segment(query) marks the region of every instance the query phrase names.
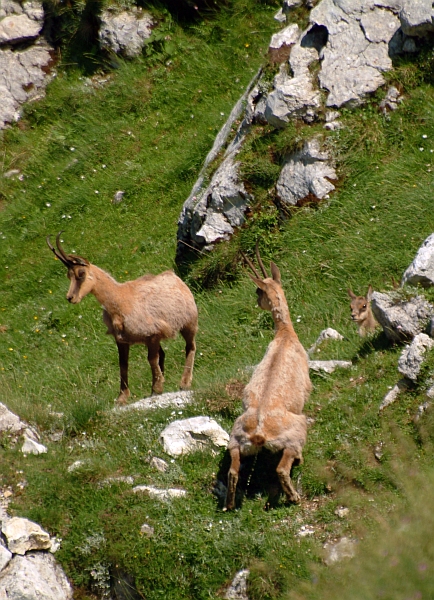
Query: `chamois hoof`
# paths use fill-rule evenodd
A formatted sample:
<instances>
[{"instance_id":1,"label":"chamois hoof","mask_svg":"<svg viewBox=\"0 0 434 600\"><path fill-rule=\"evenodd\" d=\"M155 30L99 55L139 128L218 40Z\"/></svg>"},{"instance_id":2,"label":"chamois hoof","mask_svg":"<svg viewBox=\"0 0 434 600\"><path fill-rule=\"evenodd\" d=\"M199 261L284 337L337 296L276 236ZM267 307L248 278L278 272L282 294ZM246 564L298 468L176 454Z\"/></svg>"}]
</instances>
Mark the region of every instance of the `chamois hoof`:
<instances>
[{"instance_id":1,"label":"chamois hoof","mask_svg":"<svg viewBox=\"0 0 434 600\"><path fill-rule=\"evenodd\" d=\"M128 389L127 391L121 392L118 397L116 401L116 404L119 405L126 405L128 402L128 398L130 397L130 393Z\"/></svg>"}]
</instances>

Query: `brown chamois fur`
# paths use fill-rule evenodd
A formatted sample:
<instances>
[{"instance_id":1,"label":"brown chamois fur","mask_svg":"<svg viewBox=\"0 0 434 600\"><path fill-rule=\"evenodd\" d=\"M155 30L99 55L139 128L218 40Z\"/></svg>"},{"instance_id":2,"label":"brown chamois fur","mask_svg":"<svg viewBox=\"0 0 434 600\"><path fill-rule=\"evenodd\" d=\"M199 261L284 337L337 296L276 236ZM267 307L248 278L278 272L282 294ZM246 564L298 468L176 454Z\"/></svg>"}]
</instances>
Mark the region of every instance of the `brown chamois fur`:
<instances>
[{"instance_id":1,"label":"brown chamois fur","mask_svg":"<svg viewBox=\"0 0 434 600\"><path fill-rule=\"evenodd\" d=\"M379 326L373 315L370 304L372 296L373 290L370 284L366 296L356 296L349 287L347 291L351 300L350 307L352 320L355 321L358 327L358 332L361 337L363 337L368 333L373 331Z\"/></svg>"},{"instance_id":2,"label":"brown chamois fur","mask_svg":"<svg viewBox=\"0 0 434 600\"><path fill-rule=\"evenodd\" d=\"M157 275L145 275L133 281L119 283L107 273L83 258L73 254L66 255L60 244L60 232L56 238L57 250L52 246L47 236L47 244L57 257L67 267L70 286L66 296L68 301L74 304L79 303L87 294L92 293L103 307L103 320L107 328L107 333L114 336L119 354L120 378L120 391L117 403L125 403L130 395L128 384L128 362L130 345L141 343L148 347L148 359L152 372L152 393L162 393L164 380L164 362L165 354L160 344L162 340L175 337L179 331L186 341L186 360L180 388L187 389L191 386L196 345L195 340L198 318L197 308L191 291L184 282L171 271L166 271Z\"/></svg>"},{"instance_id":3,"label":"brown chamois fur","mask_svg":"<svg viewBox=\"0 0 434 600\"><path fill-rule=\"evenodd\" d=\"M263 447L275 453L282 451L282 457L276 470L283 490L289 501L298 503L300 498L290 479L290 472L294 461L302 462L302 449L306 440L307 430L306 419L302 412L311 390L307 355L294 330L284 292L281 285L281 279L278 267L271 261L272 278L268 277L257 250L257 258L265 279L262 279L251 262L245 257L256 276L249 276L257 286L258 304L260 308L271 311L275 326L275 337L269 345L264 357L255 370L243 393L243 401L244 413L235 421L228 446L231 458L226 499L226 509L230 510L235 508L235 495L241 461L241 457L257 454Z\"/></svg>"}]
</instances>

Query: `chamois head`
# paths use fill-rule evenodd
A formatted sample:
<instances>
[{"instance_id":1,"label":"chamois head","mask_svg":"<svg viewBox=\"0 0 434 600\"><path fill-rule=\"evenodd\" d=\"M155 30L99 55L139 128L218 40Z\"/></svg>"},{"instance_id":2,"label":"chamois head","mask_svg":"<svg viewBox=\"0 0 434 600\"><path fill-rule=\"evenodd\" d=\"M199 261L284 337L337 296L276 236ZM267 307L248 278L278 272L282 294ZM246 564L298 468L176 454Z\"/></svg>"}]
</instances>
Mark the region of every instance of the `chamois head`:
<instances>
[{"instance_id":1,"label":"chamois head","mask_svg":"<svg viewBox=\"0 0 434 600\"><path fill-rule=\"evenodd\" d=\"M249 273L249 276L257 286L258 306L264 310L273 311L276 307L280 305L281 295L282 297L281 277L279 269L274 262L270 261L271 274L271 278L268 274L260 257L258 246L258 242L255 249L257 260L263 275L262 279L260 275L251 260L243 253L243 257L250 267L254 274L254 276Z\"/></svg>"},{"instance_id":2,"label":"chamois head","mask_svg":"<svg viewBox=\"0 0 434 600\"><path fill-rule=\"evenodd\" d=\"M366 296L357 296L349 287L347 291L349 296L351 300L350 306L351 312L351 316L352 320L358 324L362 324L369 318L371 314L370 303L373 291L372 287L370 284Z\"/></svg>"},{"instance_id":3,"label":"chamois head","mask_svg":"<svg viewBox=\"0 0 434 600\"><path fill-rule=\"evenodd\" d=\"M66 297L69 302L74 304L80 302L87 294L91 292L94 283L92 277L89 272L90 263L85 259L79 256L72 254L66 254L63 249L60 243L60 236L62 232L59 232L56 238L57 249L53 247L50 241L50 236L46 237L47 244L50 249L55 255L68 269L68 277L71 283L68 291Z\"/></svg>"}]
</instances>

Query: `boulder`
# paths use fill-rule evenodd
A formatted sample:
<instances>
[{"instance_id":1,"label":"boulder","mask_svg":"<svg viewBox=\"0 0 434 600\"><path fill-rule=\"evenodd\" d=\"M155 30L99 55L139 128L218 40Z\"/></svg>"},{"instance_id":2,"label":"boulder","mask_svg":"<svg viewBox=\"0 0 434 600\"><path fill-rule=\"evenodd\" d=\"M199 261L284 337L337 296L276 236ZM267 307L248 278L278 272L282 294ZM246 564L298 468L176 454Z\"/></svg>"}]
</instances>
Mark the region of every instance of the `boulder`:
<instances>
[{"instance_id":1,"label":"boulder","mask_svg":"<svg viewBox=\"0 0 434 600\"><path fill-rule=\"evenodd\" d=\"M7 566L12 558L12 553L0 542L0 572Z\"/></svg>"},{"instance_id":2,"label":"boulder","mask_svg":"<svg viewBox=\"0 0 434 600\"><path fill-rule=\"evenodd\" d=\"M47 453L47 448L42 444L38 442L27 434L24 434L24 443L21 450L23 454L30 454L37 455Z\"/></svg>"},{"instance_id":3,"label":"boulder","mask_svg":"<svg viewBox=\"0 0 434 600\"><path fill-rule=\"evenodd\" d=\"M208 447L225 447L229 440L229 436L227 432L221 428L216 421L208 417L202 416L187 419L174 421L164 429L160 436L160 440L164 447L165 452L174 457L184 455L198 450L202 450Z\"/></svg>"},{"instance_id":4,"label":"boulder","mask_svg":"<svg viewBox=\"0 0 434 600\"><path fill-rule=\"evenodd\" d=\"M319 138L314 138L306 142L302 150L293 153L286 157L278 180L276 186L277 197L282 205L296 205L306 198L310 198L323 199L330 192L336 188L329 180L337 180L337 175L333 167L330 163L330 158L327 152L321 151Z\"/></svg>"},{"instance_id":5,"label":"boulder","mask_svg":"<svg viewBox=\"0 0 434 600\"><path fill-rule=\"evenodd\" d=\"M434 31L432 0L403 0L400 15L399 15L403 32L412 36L423 36L427 33Z\"/></svg>"},{"instance_id":6,"label":"boulder","mask_svg":"<svg viewBox=\"0 0 434 600\"><path fill-rule=\"evenodd\" d=\"M21 421L18 416L13 413L2 403L0 403L0 432L4 432L17 433L21 431L26 428L26 424Z\"/></svg>"},{"instance_id":7,"label":"boulder","mask_svg":"<svg viewBox=\"0 0 434 600\"><path fill-rule=\"evenodd\" d=\"M414 285L420 284L424 287L428 287L434 285L434 233L432 233L423 243L419 249L413 261L404 273L403 275L401 284L403 285L407 284Z\"/></svg>"},{"instance_id":8,"label":"boulder","mask_svg":"<svg viewBox=\"0 0 434 600\"><path fill-rule=\"evenodd\" d=\"M50 553L42 552L31 552L23 556L15 555L5 569L0 572L0 600L72 600L73 594L72 589L62 569Z\"/></svg>"},{"instance_id":9,"label":"boulder","mask_svg":"<svg viewBox=\"0 0 434 600\"><path fill-rule=\"evenodd\" d=\"M20 106L25 102L43 96L45 87L50 80L47 73L52 62L51 53L52 49L46 42L39 42L27 49L13 51L9 49L0 50L0 96L2 100L0 104L0 130L8 123L18 120L20 115Z\"/></svg>"},{"instance_id":10,"label":"boulder","mask_svg":"<svg viewBox=\"0 0 434 600\"><path fill-rule=\"evenodd\" d=\"M135 8L130 11L115 12L111 10L104 10L101 14L100 18L101 22L99 32L100 43L103 48L107 48L126 57L131 58L139 56L146 41L151 35L153 22L151 15L147 12Z\"/></svg>"},{"instance_id":11,"label":"boulder","mask_svg":"<svg viewBox=\"0 0 434 600\"><path fill-rule=\"evenodd\" d=\"M399 342L412 340L416 335L425 331L429 321L434 313L434 307L422 296L416 296L408 300L404 299L401 295L395 292L384 293L374 292L372 295L371 305L372 311L376 319L380 324L389 340L393 342Z\"/></svg>"},{"instance_id":12,"label":"boulder","mask_svg":"<svg viewBox=\"0 0 434 600\"><path fill-rule=\"evenodd\" d=\"M421 333L415 336L411 344L403 350L398 362L398 369L401 374L413 381L417 380L420 370L424 360L424 355L426 351L434 347L434 340L424 333Z\"/></svg>"},{"instance_id":13,"label":"boulder","mask_svg":"<svg viewBox=\"0 0 434 600\"><path fill-rule=\"evenodd\" d=\"M226 157L214 174L208 187L191 198L190 202L185 204L179 221L178 240L186 241L195 248L203 248L210 249L210 245L222 240L228 240L233 233L235 227L239 227L245 220L245 213L252 198L247 192L240 178L239 171L240 163L235 160L235 152Z\"/></svg>"},{"instance_id":14,"label":"boulder","mask_svg":"<svg viewBox=\"0 0 434 600\"><path fill-rule=\"evenodd\" d=\"M0 21L0 45L20 43L32 39L36 39L42 30L43 22L30 19L26 14L7 16Z\"/></svg>"}]
</instances>

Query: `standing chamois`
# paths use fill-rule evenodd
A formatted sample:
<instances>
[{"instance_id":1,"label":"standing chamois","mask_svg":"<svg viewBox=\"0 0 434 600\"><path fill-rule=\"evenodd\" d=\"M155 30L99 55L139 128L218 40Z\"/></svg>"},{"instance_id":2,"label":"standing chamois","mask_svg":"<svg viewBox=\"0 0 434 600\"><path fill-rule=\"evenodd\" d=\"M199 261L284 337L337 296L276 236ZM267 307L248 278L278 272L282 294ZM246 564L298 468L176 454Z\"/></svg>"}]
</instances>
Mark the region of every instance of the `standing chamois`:
<instances>
[{"instance_id":1,"label":"standing chamois","mask_svg":"<svg viewBox=\"0 0 434 600\"><path fill-rule=\"evenodd\" d=\"M165 354L160 344L162 340L174 337L179 331L186 341L186 360L180 388L187 389L191 384L196 346L195 341L198 325L198 312L192 293L185 283L171 271L166 271L157 275L145 275L133 281L118 283L107 273L80 256L65 253L60 243L60 232L56 238L57 250L53 247L48 236L46 242L57 258L67 267L70 286L66 296L67 300L73 304L79 303L87 294L92 293L103 307L103 320L107 328L107 333L114 336L119 354L120 378L120 391L117 403L124 404L130 395L128 384L128 362L130 345L141 343L148 347L148 359L152 372L152 393L162 393L164 380L164 362Z\"/></svg>"},{"instance_id":2,"label":"standing chamois","mask_svg":"<svg viewBox=\"0 0 434 600\"><path fill-rule=\"evenodd\" d=\"M361 337L363 337L367 334L375 330L378 326L378 324L373 315L370 304L373 291L372 287L370 284L366 296L357 296L349 287L347 292L351 300L350 305L352 321L355 321L358 327L358 332Z\"/></svg>"},{"instance_id":3,"label":"standing chamois","mask_svg":"<svg viewBox=\"0 0 434 600\"><path fill-rule=\"evenodd\" d=\"M255 370L243 393L243 406L245 411L234 423L228 446L231 458L226 499L226 509L230 510L235 508L235 495L239 474L241 457L257 454L263 447L274 453L283 451L282 457L277 467L277 473L283 490L289 501L298 503L300 498L290 479L290 471L295 460L298 465L302 460L302 449L306 441L307 429L306 418L302 413L303 407L309 396L312 386L310 381L307 355L293 328L286 299L281 283L280 271L274 263L270 262L272 278L268 276L256 246L256 256L264 278L262 279L251 261L245 257L255 276L249 275L257 287L258 303L260 308L271 311L275 326L275 338L269 345L264 357Z\"/></svg>"}]
</instances>

